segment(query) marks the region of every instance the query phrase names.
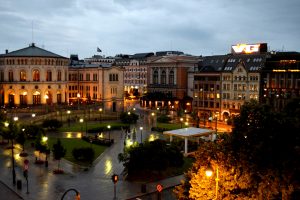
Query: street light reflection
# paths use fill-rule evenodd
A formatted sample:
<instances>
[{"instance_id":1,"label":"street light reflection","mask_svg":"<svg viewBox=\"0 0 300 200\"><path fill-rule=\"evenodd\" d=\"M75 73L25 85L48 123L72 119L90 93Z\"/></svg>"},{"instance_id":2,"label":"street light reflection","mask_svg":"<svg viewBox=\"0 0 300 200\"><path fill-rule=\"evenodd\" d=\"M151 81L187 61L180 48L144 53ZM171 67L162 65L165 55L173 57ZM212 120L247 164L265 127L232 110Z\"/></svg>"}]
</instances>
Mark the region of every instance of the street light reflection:
<instances>
[{"instance_id":1,"label":"street light reflection","mask_svg":"<svg viewBox=\"0 0 300 200\"><path fill-rule=\"evenodd\" d=\"M112 168L112 164L111 160L106 160L105 163L105 174L109 174L111 172Z\"/></svg>"},{"instance_id":2,"label":"street light reflection","mask_svg":"<svg viewBox=\"0 0 300 200\"><path fill-rule=\"evenodd\" d=\"M72 134L71 133L67 133L67 138L71 138L72 136Z\"/></svg>"},{"instance_id":3,"label":"street light reflection","mask_svg":"<svg viewBox=\"0 0 300 200\"><path fill-rule=\"evenodd\" d=\"M77 133L77 136L75 137L80 138L82 137L82 134L81 133Z\"/></svg>"},{"instance_id":4,"label":"street light reflection","mask_svg":"<svg viewBox=\"0 0 300 200\"><path fill-rule=\"evenodd\" d=\"M153 134L153 133L149 135L149 139L148 140L149 142L159 139L159 136L157 134Z\"/></svg>"}]
</instances>

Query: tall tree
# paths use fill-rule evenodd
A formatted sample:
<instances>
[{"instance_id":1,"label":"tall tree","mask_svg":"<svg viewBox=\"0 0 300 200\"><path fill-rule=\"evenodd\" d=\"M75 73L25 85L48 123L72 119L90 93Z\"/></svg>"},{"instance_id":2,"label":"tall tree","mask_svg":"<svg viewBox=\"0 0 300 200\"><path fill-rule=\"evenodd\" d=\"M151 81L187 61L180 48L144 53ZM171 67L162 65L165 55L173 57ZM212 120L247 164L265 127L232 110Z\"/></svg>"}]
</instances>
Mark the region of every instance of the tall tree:
<instances>
[{"instance_id":1,"label":"tall tree","mask_svg":"<svg viewBox=\"0 0 300 200\"><path fill-rule=\"evenodd\" d=\"M60 162L61 158L63 158L65 156L66 152L66 150L61 143L61 140L59 139L56 140L58 141L54 144L53 145L52 151L53 153L54 159L58 161L58 166L57 170L60 171Z\"/></svg>"}]
</instances>

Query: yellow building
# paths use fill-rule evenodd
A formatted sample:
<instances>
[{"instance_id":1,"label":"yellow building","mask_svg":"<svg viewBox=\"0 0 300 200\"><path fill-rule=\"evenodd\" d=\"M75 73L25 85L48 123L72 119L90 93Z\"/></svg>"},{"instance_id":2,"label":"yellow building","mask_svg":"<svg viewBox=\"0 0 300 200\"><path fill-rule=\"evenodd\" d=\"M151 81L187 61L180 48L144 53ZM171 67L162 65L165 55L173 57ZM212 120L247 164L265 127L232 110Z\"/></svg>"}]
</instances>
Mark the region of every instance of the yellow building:
<instances>
[{"instance_id":1,"label":"yellow building","mask_svg":"<svg viewBox=\"0 0 300 200\"><path fill-rule=\"evenodd\" d=\"M90 64L83 62L73 62L69 68L68 96L68 101L75 105L79 107L83 104L99 104L101 108L105 111L118 112L123 111L124 107L123 76L123 68L114 66L111 66L111 64Z\"/></svg>"},{"instance_id":2,"label":"yellow building","mask_svg":"<svg viewBox=\"0 0 300 200\"><path fill-rule=\"evenodd\" d=\"M50 105L55 104L59 104L67 102L66 94L68 67L69 62L68 58L58 55L38 47L37 48L33 42L30 46L22 49L10 52L6 51L6 53L0 55L0 104L3 106L15 107L16 106L25 107L29 105L37 105L46 104Z\"/></svg>"}]
</instances>

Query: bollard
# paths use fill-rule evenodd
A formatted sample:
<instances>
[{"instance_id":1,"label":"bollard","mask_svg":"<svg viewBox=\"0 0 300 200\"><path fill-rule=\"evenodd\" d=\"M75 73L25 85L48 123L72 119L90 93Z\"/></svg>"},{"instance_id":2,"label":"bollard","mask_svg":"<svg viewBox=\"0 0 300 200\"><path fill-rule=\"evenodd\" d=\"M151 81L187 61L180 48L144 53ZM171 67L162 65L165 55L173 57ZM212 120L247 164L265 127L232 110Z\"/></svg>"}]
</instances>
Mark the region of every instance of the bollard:
<instances>
[{"instance_id":1,"label":"bollard","mask_svg":"<svg viewBox=\"0 0 300 200\"><path fill-rule=\"evenodd\" d=\"M17 189L21 190L22 188L22 181L21 180L17 180Z\"/></svg>"}]
</instances>

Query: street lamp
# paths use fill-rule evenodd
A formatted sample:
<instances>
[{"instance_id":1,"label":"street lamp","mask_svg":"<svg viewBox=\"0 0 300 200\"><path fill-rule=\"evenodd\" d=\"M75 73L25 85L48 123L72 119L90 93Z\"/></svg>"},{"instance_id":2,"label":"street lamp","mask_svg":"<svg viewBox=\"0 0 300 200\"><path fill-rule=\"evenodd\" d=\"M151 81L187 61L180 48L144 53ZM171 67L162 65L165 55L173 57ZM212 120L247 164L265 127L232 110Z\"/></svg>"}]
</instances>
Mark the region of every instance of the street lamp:
<instances>
[{"instance_id":1,"label":"street lamp","mask_svg":"<svg viewBox=\"0 0 300 200\"><path fill-rule=\"evenodd\" d=\"M151 113L152 119L152 128L154 125L154 121L155 113L153 112Z\"/></svg>"},{"instance_id":2,"label":"street lamp","mask_svg":"<svg viewBox=\"0 0 300 200\"><path fill-rule=\"evenodd\" d=\"M47 136L43 136L42 139L42 141L43 145L47 146L48 137ZM48 163L47 156L48 152L46 148L45 156L46 154L45 161L45 167L48 167Z\"/></svg>"},{"instance_id":3,"label":"street lamp","mask_svg":"<svg viewBox=\"0 0 300 200\"><path fill-rule=\"evenodd\" d=\"M183 118L180 118L181 126L182 129Z\"/></svg>"},{"instance_id":4,"label":"street lamp","mask_svg":"<svg viewBox=\"0 0 300 200\"><path fill-rule=\"evenodd\" d=\"M108 128L109 136L109 142L110 140L110 130L111 126L109 125L106 127Z\"/></svg>"},{"instance_id":5,"label":"street lamp","mask_svg":"<svg viewBox=\"0 0 300 200\"><path fill-rule=\"evenodd\" d=\"M99 121L101 122L102 121L101 116L102 112L102 108L99 108Z\"/></svg>"},{"instance_id":6,"label":"street lamp","mask_svg":"<svg viewBox=\"0 0 300 200\"><path fill-rule=\"evenodd\" d=\"M11 136L11 143L12 147L11 145L12 155L12 169L13 185L17 184L16 183L16 176L15 167L14 154L14 150L13 137L12 132L10 132ZM9 123L7 122L5 122L5 127L9 127ZM17 119L15 116L14 121L17 121ZM10 131L12 131L11 129Z\"/></svg>"},{"instance_id":7,"label":"street lamp","mask_svg":"<svg viewBox=\"0 0 300 200\"><path fill-rule=\"evenodd\" d=\"M187 127L188 126L188 122L185 122L185 126Z\"/></svg>"},{"instance_id":8,"label":"street lamp","mask_svg":"<svg viewBox=\"0 0 300 200\"><path fill-rule=\"evenodd\" d=\"M141 135L141 144L143 142L142 137L142 135L143 127L140 127Z\"/></svg>"},{"instance_id":9,"label":"street lamp","mask_svg":"<svg viewBox=\"0 0 300 200\"><path fill-rule=\"evenodd\" d=\"M216 135L217 133L217 126L218 114L215 114L215 118L216 122L215 120L215 125Z\"/></svg>"},{"instance_id":10,"label":"street lamp","mask_svg":"<svg viewBox=\"0 0 300 200\"><path fill-rule=\"evenodd\" d=\"M67 110L68 118L68 125L70 128L70 117L71 111L69 110Z\"/></svg>"},{"instance_id":11,"label":"street lamp","mask_svg":"<svg viewBox=\"0 0 300 200\"><path fill-rule=\"evenodd\" d=\"M82 128L83 130L82 125L83 121L84 122L83 118L80 118L79 122L81 123L81 131L82 133Z\"/></svg>"},{"instance_id":12,"label":"street lamp","mask_svg":"<svg viewBox=\"0 0 300 200\"><path fill-rule=\"evenodd\" d=\"M45 103L46 113L48 113L48 101L49 97L46 93L44 97L45 99Z\"/></svg>"},{"instance_id":13,"label":"street lamp","mask_svg":"<svg viewBox=\"0 0 300 200\"><path fill-rule=\"evenodd\" d=\"M216 185L216 195L215 199L217 200L218 198L218 190L219 174L219 170L217 164L216 166L216 179L215 177ZM208 165L208 166L205 172L207 177L211 177L213 173L213 169L212 169L211 165Z\"/></svg>"},{"instance_id":14,"label":"street lamp","mask_svg":"<svg viewBox=\"0 0 300 200\"><path fill-rule=\"evenodd\" d=\"M79 110L79 103L80 97L80 93L78 91L77 95L77 99L78 103L77 110Z\"/></svg>"}]
</instances>

